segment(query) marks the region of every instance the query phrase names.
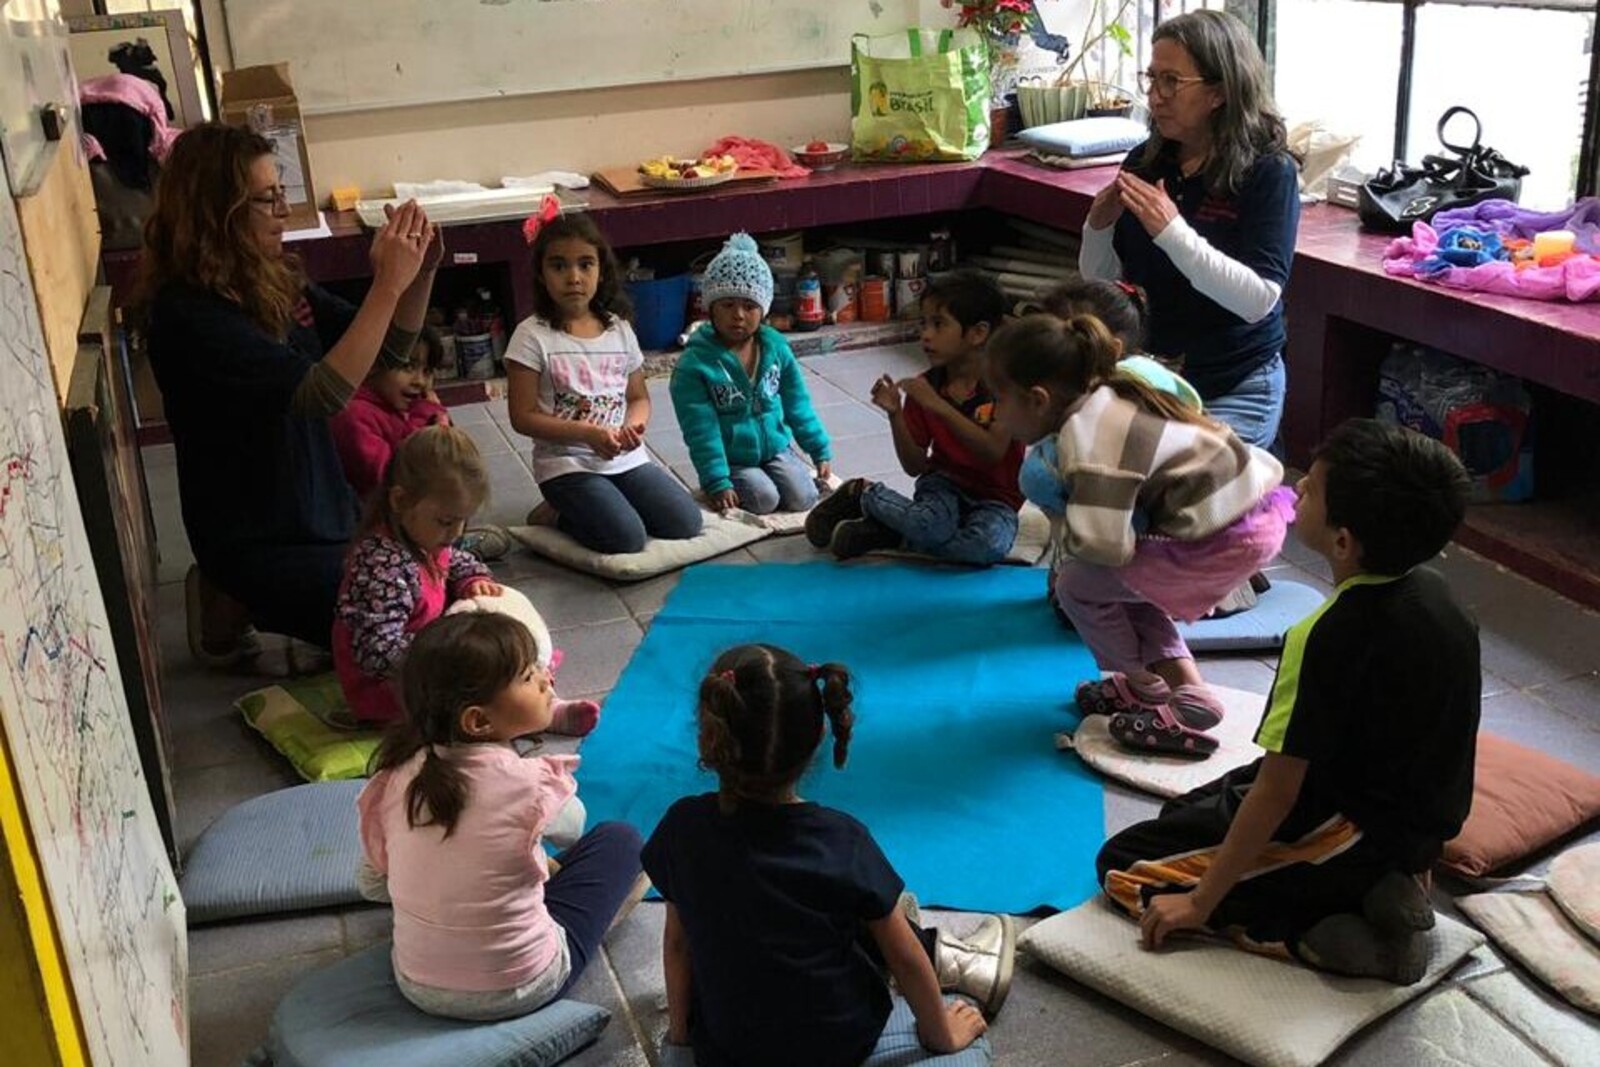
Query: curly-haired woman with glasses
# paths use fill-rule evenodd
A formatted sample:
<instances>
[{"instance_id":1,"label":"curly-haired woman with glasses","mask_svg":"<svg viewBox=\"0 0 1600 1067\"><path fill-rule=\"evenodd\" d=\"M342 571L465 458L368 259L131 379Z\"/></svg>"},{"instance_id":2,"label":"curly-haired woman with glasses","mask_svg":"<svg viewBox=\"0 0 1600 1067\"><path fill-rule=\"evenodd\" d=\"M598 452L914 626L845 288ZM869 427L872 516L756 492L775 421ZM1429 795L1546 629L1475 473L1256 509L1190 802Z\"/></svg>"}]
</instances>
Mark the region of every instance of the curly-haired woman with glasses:
<instances>
[{"instance_id":1,"label":"curly-haired woman with glasses","mask_svg":"<svg viewBox=\"0 0 1600 1067\"><path fill-rule=\"evenodd\" d=\"M251 625L327 647L335 600L356 516L356 500L345 480L327 420L345 405L380 356L404 362L421 327L442 245L422 209L411 201L394 212L372 241L372 286L358 308L307 281L295 256L285 254L283 239L289 208L269 140L243 128L208 122L187 131L177 140L160 177L155 207L146 225L139 301L149 354L174 442L184 525L197 562L187 581L190 648L203 662L226 666L259 651Z\"/></svg>"},{"instance_id":2,"label":"curly-haired woman with glasses","mask_svg":"<svg viewBox=\"0 0 1600 1067\"><path fill-rule=\"evenodd\" d=\"M1285 125L1273 102L1265 62L1242 22L1219 11L1196 10L1160 24L1154 32L1150 68L1139 75L1150 109L1151 138L1131 152L1119 175L1094 198L1083 234L1080 268L1085 277L1133 282L1148 293L1150 316L1148 346L1153 353L1182 361L1182 373L1203 396L1207 414L1229 424L1243 441L1269 448L1277 437L1285 390L1282 292L1290 273L1299 216L1297 165L1287 150Z\"/></svg>"}]
</instances>

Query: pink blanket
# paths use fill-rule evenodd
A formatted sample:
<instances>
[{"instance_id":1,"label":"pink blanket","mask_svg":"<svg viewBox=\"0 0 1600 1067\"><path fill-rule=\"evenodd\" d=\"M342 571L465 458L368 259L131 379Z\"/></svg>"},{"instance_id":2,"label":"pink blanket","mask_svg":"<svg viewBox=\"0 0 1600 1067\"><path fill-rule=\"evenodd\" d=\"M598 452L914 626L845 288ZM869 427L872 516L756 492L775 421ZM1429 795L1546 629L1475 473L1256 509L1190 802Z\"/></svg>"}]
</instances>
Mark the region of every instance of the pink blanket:
<instances>
[{"instance_id":1,"label":"pink blanket","mask_svg":"<svg viewBox=\"0 0 1600 1067\"><path fill-rule=\"evenodd\" d=\"M1453 288L1537 299L1579 302L1600 298L1600 257L1579 254L1553 266L1528 265L1520 268L1507 261L1495 261L1471 267L1451 267L1435 272L1423 272L1418 268L1438 247L1439 233L1426 222L1413 223L1412 237L1397 238L1390 242L1384 254L1383 270L1390 275L1413 278Z\"/></svg>"},{"instance_id":2,"label":"pink blanket","mask_svg":"<svg viewBox=\"0 0 1600 1067\"><path fill-rule=\"evenodd\" d=\"M124 104L152 120L153 131L149 152L157 163L163 163L173 143L182 131L168 126L165 108L158 90L149 81L130 75L116 73L84 80L79 87L81 104L106 103ZM82 138L84 150L91 160L105 159L105 152L95 137L85 133Z\"/></svg>"}]
</instances>

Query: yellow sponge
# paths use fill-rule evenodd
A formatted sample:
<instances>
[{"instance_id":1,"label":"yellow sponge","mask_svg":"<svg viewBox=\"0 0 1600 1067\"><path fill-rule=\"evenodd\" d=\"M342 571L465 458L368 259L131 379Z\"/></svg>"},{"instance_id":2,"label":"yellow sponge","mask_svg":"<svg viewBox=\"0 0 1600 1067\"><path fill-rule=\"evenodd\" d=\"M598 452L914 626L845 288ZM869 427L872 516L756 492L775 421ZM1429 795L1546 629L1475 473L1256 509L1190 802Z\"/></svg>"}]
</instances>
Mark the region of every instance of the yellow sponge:
<instances>
[{"instance_id":1,"label":"yellow sponge","mask_svg":"<svg viewBox=\"0 0 1600 1067\"><path fill-rule=\"evenodd\" d=\"M331 195L332 204L335 210L344 211L353 210L360 198L360 188L355 186L343 186L333 188Z\"/></svg>"}]
</instances>

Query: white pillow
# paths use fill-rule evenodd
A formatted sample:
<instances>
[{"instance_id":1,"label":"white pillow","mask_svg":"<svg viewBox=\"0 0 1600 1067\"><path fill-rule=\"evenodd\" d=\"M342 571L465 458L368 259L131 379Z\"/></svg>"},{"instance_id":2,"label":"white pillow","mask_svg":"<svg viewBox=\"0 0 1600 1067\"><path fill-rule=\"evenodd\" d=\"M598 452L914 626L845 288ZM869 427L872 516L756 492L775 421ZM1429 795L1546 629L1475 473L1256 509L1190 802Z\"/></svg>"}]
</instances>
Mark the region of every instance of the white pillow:
<instances>
[{"instance_id":1,"label":"white pillow","mask_svg":"<svg viewBox=\"0 0 1600 1067\"><path fill-rule=\"evenodd\" d=\"M777 511L763 515L748 512L742 509L735 509L735 517L742 521L750 522L765 528L775 536L786 536L802 533L810 510L795 512ZM830 474L826 482L829 494L843 483L837 475ZM705 502L704 493L696 493L696 498L708 512L716 513Z\"/></svg>"},{"instance_id":2,"label":"white pillow","mask_svg":"<svg viewBox=\"0 0 1600 1067\"><path fill-rule=\"evenodd\" d=\"M452 603L445 614L454 614L472 612L497 612L509 615L524 624L533 635L538 652L537 663L542 667L548 666L552 658L554 646L547 624L525 595L515 588L504 586L500 595L462 598Z\"/></svg>"},{"instance_id":3,"label":"white pillow","mask_svg":"<svg viewBox=\"0 0 1600 1067\"><path fill-rule=\"evenodd\" d=\"M1441 914L1430 934L1430 959L1424 979L1408 987L1377 980L1338 977L1205 939L1181 939L1157 953L1140 948L1137 926L1099 896L1082 905L1040 922L1021 935L1019 946L1047 965L1151 1017L1257 1067L1316 1067L1362 1028L1424 993L1484 940L1481 934Z\"/></svg>"},{"instance_id":4,"label":"white pillow","mask_svg":"<svg viewBox=\"0 0 1600 1067\"><path fill-rule=\"evenodd\" d=\"M1028 128L1018 133L1018 139L1030 147L1050 153L1076 158L1108 155L1129 150L1144 142L1150 135L1146 125L1133 119L1113 117L1098 117L1073 120Z\"/></svg>"},{"instance_id":5,"label":"white pillow","mask_svg":"<svg viewBox=\"0 0 1600 1067\"><path fill-rule=\"evenodd\" d=\"M1252 741L1265 707L1266 696L1221 686L1210 687L1227 708L1221 724L1207 732L1219 741L1218 749L1202 761L1127 750L1109 735L1107 715L1087 715L1074 732L1057 734L1057 747L1074 751L1084 763L1101 774L1158 797L1169 798L1182 795L1260 757L1264 751Z\"/></svg>"},{"instance_id":6,"label":"white pillow","mask_svg":"<svg viewBox=\"0 0 1600 1067\"><path fill-rule=\"evenodd\" d=\"M510 528L511 535L537 554L584 572L621 581L638 581L720 555L769 536L772 531L758 523L737 517L727 517L707 513L701 533L695 537L681 540L649 539L641 552L606 554L587 548L554 526L521 526Z\"/></svg>"}]
</instances>

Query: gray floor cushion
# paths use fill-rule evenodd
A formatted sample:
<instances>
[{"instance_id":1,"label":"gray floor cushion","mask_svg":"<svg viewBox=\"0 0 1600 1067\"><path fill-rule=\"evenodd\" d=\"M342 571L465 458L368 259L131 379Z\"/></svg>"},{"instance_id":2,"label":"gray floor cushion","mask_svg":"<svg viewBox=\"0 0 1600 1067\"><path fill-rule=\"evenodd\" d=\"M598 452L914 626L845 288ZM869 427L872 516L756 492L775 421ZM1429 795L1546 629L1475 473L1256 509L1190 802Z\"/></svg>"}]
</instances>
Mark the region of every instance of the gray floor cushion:
<instances>
[{"instance_id":1,"label":"gray floor cushion","mask_svg":"<svg viewBox=\"0 0 1600 1067\"><path fill-rule=\"evenodd\" d=\"M992 1062L993 1053L988 1036L980 1037L961 1052L947 1055L936 1055L924 1049L916 1035L915 1018L904 998L896 997L888 1020L876 1046L860 1067L908 1067L914 1063L923 1067L986 1067ZM660 1050L660 1067L696 1067L695 1057L688 1048L663 1045Z\"/></svg>"},{"instance_id":2,"label":"gray floor cushion","mask_svg":"<svg viewBox=\"0 0 1600 1067\"><path fill-rule=\"evenodd\" d=\"M467 1023L427 1015L404 999L394 980L388 941L304 977L289 992L275 1010L266 1045L247 1061L248 1067L545 1067L556 1064L595 1040L611 1019L609 1011L572 1000L558 1000L526 1016L494 1023Z\"/></svg>"},{"instance_id":3,"label":"gray floor cushion","mask_svg":"<svg viewBox=\"0 0 1600 1067\"><path fill-rule=\"evenodd\" d=\"M1192 652L1222 652L1281 648L1286 631L1314 611L1325 599L1323 594L1311 586L1287 580L1275 580L1268 591L1260 595L1255 607L1221 619L1206 619L1177 627Z\"/></svg>"},{"instance_id":4,"label":"gray floor cushion","mask_svg":"<svg viewBox=\"0 0 1600 1067\"><path fill-rule=\"evenodd\" d=\"M203 832L187 856L179 887L191 926L234 918L361 902L355 876L362 857L355 803L365 779L310 783L262 795L229 809Z\"/></svg>"}]
</instances>

